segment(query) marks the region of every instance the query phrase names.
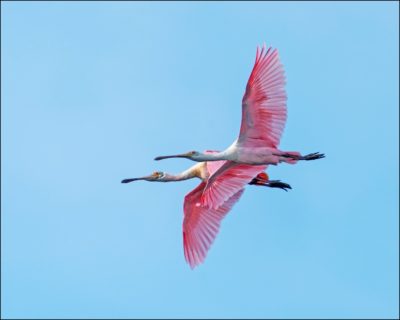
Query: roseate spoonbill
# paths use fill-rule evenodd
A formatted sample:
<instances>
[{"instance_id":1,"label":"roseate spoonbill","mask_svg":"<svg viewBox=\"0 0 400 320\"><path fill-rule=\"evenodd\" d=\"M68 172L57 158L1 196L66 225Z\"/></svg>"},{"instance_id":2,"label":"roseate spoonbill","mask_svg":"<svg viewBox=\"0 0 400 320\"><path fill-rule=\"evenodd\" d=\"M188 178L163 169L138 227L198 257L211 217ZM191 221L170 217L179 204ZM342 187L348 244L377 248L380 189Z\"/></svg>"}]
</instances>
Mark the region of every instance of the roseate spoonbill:
<instances>
[{"instance_id":1,"label":"roseate spoonbill","mask_svg":"<svg viewBox=\"0 0 400 320\"><path fill-rule=\"evenodd\" d=\"M313 160L324 158L324 154L316 152L303 156L298 152L278 150L278 147L287 117L286 102L285 79L283 66L280 62L277 50L270 47L267 51L264 44L261 50L257 47L255 63L249 78L242 101L242 117L239 137L224 151L210 154L193 151L181 154L156 157L155 160L160 160L168 158L185 158L195 161L210 161L229 160L219 168L208 181L202 197L202 203L206 203L214 208L218 208L219 204L233 196L239 190L253 178L250 177L240 177L228 183L224 183L225 176L224 172L228 169L232 170L240 164L261 165L276 165L281 162L293 164L300 160Z\"/></svg>"},{"instance_id":2,"label":"roseate spoonbill","mask_svg":"<svg viewBox=\"0 0 400 320\"><path fill-rule=\"evenodd\" d=\"M173 175L162 172L156 172L147 176L136 178L124 179L121 183L128 183L133 181L142 180L157 182L161 182L180 181L195 178L203 180L197 187L185 196L184 205L183 236L183 243L185 259L192 269L193 268L204 261L208 252L218 233L221 221L239 199L244 191L243 187L226 200L219 204L217 209L208 207L207 205L201 204L201 196L206 185L207 179L224 164L224 161L204 162L197 164L177 175ZM260 172L256 166L242 165L235 169L235 174L250 174L254 178L248 183L254 185L285 189L291 189L290 185L278 180L269 180L268 175L264 172Z\"/></svg>"}]
</instances>

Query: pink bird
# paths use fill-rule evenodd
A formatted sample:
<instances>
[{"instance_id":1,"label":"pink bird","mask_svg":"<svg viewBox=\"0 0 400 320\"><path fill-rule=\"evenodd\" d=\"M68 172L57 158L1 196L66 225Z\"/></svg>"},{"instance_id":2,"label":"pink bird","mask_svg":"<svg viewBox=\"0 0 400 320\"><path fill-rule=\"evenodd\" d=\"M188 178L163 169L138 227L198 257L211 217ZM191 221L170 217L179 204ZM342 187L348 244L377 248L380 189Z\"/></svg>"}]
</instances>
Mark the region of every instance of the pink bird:
<instances>
[{"instance_id":1,"label":"pink bird","mask_svg":"<svg viewBox=\"0 0 400 320\"><path fill-rule=\"evenodd\" d=\"M226 200L219 204L218 208L209 208L208 206L201 204L201 196L209 178L212 175L226 162L224 161L217 161L213 162L203 162L197 164L177 175L173 175L162 172L155 172L151 175L138 178L125 179L121 183L128 183L134 181L141 180L161 182L180 181L195 178L203 180L197 187L185 196L184 205L183 238L184 255L187 262L192 269L204 261L209 250L219 231L220 225L222 220L240 198L244 191L243 187ZM259 166L252 166L241 164L236 167L232 170L226 170L226 175L227 179L234 179L236 175L245 175L251 177L249 184L254 185L285 189L291 189L291 186L278 180L269 180L268 175L264 172L260 172ZM205 151L206 154L217 153L210 151Z\"/></svg>"},{"instance_id":2,"label":"pink bird","mask_svg":"<svg viewBox=\"0 0 400 320\"><path fill-rule=\"evenodd\" d=\"M287 119L285 80L283 66L280 62L277 50L270 48L266 51L265 44L261 50L257 47L255 63L249 78L242 101L242 117L239 137L224 151L210 154L193 151L181 154L156 157L155 160L160 160L168 158L185 158L195 161L214 161L227 160L209 179L202 195L202 204L217 210L221 204L230 199L254 177L247 175L236 175L230 179L226 179L242 164L257 165L260 171L264 170L268 164L276 165L282 162L293 164L300 160L313 160L323 158L325 154L313 153L303 156L298 152L278 150L278 146Z\"/></svg>"}]
</instances>

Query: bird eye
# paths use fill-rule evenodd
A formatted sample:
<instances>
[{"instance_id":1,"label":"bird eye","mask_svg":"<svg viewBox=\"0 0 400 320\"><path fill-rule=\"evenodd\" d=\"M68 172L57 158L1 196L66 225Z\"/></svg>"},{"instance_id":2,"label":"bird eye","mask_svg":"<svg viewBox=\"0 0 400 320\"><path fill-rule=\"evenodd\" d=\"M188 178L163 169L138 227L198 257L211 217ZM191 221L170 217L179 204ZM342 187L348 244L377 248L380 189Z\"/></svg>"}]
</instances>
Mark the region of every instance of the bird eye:
<instances>
[{"instance_id":1,"label":"bird eye","mask_svg":"<svg viewBox=\"0 0 400 320\"><path fill-rule=\"evenodd\" d=\"M162 178L164 175L164 173L162 172L154 172L153 175L155 178Z\"/></svg>"}]
</instances>

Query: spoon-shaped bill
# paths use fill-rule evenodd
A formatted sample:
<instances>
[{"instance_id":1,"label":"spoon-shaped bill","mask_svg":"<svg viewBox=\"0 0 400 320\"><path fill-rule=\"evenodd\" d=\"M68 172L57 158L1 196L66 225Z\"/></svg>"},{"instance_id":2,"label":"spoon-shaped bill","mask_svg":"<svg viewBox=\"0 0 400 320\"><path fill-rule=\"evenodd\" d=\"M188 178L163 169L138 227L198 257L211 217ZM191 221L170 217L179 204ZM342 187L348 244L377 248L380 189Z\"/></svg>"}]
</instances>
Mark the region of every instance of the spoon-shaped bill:
<instances>
[{"instance_id":1,"label":"spoon-shaped bill","mask_svg":"<svg viewBox=\"0 0 400 320\"><path fill-rule=\"evenodd\" d=\"M184 158L188 156L187 153L183 154L172 155L164 156L159 156L153 159L157 161L170 158Z\"/></svg>"},{"instance_id":2,"label":"spoon-shaped bill","mask_svg":"<svg viewBox=\"0 0 400 320\"><path fill-rule=\"evenodd\" d=\"M150 177L148 176L143 176L145 177L131 178L125 179L120 182L123 183L129 183L135 181L142 180L146 180Z\"/></svg>"}]
</instances>

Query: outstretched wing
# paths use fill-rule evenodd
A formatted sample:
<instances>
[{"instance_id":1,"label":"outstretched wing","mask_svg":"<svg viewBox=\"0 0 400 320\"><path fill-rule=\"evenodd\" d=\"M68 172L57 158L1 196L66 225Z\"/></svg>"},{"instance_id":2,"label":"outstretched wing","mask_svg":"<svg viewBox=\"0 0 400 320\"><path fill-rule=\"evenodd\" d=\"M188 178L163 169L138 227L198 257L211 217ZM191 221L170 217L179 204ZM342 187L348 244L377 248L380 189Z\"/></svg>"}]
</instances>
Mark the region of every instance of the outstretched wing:
<instances>
[{"instance_id":1,"label":"outstretched wing","mask_svg":"<svg viewBox=\"0 0 400 320\"><path fill-rule=\"evenodd\" d=\"M242 119L238 143L245 146L262 147L270 147L277 148L284 128L287 116L286 102L287 98L285 88L285 78L283 66L280 62L277 50L270 47L267 51L265 46L260 50L257 46L256 60L247 84L245 93L242 100Z\"/></svg>"},{"instance_id":2,"label":"outstretched wing","mask_svg":"<svg viewBox=\"0 0 400 320\"><path fill-rule=\"evenodd\" d=\"M256 166L244 164L240 164L230 161L226 161L221 167L210 176L204 189L201 201L202 205L207 206L211 208L216 209L240 190L244 188L255 176L266 169L267 165L260 165Z\"/></svg>"},{"instance_id":3,"label":"outstretched wing","mask_svg":"<svg viewBox=\"0 0 400 320\"><path fill-rule=\"evenodd\" d=\"M238 191L217 209L213 209L202 205L200 200L204 188L206 184L202 181L195 189L185 196L184 205L183 238L184 255L187 262L191 268L193 268L201 263L205 260L207 254L219 231L221 221L239 199L244 191L244 188Z\"/></svg>"}]
</instances>

